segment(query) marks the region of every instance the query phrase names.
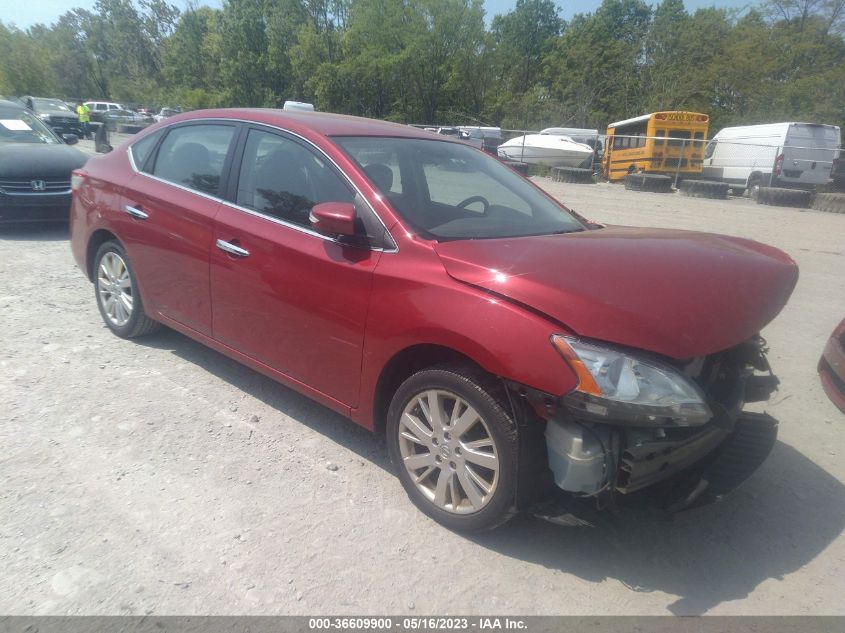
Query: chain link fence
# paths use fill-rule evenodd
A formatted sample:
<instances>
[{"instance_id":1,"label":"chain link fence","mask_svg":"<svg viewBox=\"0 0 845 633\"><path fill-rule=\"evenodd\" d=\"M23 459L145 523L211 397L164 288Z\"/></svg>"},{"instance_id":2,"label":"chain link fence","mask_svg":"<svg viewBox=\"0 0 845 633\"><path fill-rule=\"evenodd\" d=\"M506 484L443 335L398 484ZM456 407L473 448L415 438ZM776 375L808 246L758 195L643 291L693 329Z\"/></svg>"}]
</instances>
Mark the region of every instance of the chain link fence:
<instances>
[{"instance_id":1,"label":"chain link fence","mask_svg":"<svg viewBox=\"0 0 845 633\"><path fill-rule=\"evenodd\" d=\"M629 173L659 174L671 177L675 189L682 180L697 179L727 183L735 194L764 187L845 190L845 157L837 139L824 139L818 144L785 144L697 138L692 131L670 130L666 136L624 135L607 136L594 130L574 130L576 134L562 135L539 130L505 129L489 126L444 126L412 124L418 128L459 139L527 171L528 166L538 173L547 173L548 169L590 170L595 177L616 181L624 180ZM153 120L125 120L114 116L98 127L95 145L98 151L107 151L152 124ZM584 147L581 154L569 143L555 143L562 136Z\"/></svg>"}]
</instances>

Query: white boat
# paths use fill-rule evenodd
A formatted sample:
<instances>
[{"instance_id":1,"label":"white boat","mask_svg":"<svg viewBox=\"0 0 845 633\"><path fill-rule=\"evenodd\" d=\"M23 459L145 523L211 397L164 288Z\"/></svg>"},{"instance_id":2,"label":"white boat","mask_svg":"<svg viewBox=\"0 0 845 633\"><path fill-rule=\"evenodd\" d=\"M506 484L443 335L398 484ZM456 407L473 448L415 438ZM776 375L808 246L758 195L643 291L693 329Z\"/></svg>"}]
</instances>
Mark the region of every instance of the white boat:
<instances>
[{"instance_id":1,"label":"white boat","mask_svg":"<svg viewBox=\"0 0 845 633\"><path fill-rule=\"evenodd\" d=\"M498 148L499 157L514 161L531 164L540 164L550 166L560 166L577 167L589 160L595 151L588 145L576 142L570 136L547 134L529 134L512 139L502 144Z\"/></svg>"}]
</instances>

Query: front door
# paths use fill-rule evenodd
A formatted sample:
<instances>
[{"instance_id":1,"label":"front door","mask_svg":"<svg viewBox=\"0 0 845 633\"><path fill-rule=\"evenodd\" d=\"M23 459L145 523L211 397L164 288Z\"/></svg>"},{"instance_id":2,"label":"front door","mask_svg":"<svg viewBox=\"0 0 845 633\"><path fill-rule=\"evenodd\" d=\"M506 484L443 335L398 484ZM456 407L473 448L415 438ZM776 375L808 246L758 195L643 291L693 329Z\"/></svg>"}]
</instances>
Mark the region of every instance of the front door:
<instances>
[{"instance_id":1,"label":"front door","mask_svg":"<svg viewBox=\"0 0 845 633\"><path fill-rule=\"evenodd\" d=\"M270 367L346 405L357 406L365 322L371 290L373 271L381 251L347 246L313 232L308 219L311 207L320 202L353 202L355 192L328 161L309 146L282 134L255 128L250 130L244 142L240 167L233 170L238 185L230 187L232 202L222 204L215 220L210 272L214 338Z\"/></svg>"}]
</instances>

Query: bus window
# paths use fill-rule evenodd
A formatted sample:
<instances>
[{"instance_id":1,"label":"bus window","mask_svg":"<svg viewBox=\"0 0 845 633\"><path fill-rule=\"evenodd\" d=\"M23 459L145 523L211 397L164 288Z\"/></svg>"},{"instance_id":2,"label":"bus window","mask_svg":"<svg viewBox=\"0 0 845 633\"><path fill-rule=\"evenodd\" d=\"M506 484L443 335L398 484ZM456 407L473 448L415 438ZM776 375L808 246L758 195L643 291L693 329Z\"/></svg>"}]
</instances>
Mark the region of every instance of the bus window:
<instances>
[{"instance_id":1,"label":"bus window","mask_svg":"<svg viewBox=\"0 0 845 633\"><path fill-rule=\"evenodd\" d=\"M704 136L703 132L695 132L694 137L697 142L694 144L696 149L700 149L703 143L703 140Z\"/></svg>"},{"instance_id":2,"label":"bus window","mask_svg":"<svg viewBox=\"0 0 845 633\"><path fill-rule=\"evenodd\" d=\"M668 146L681 146L684 144L682 139L690 139L692 135L689 130L670 130L668 135L670 140L668 142Z\"/></svg>"},{"instance_id":3,"label":"bus window","mask_svg":"<svg viewBox=\"0 0 845 633\"><path fill-rule=\"evenodd\" d=\"M662 137L665 137L665 130L661 129L659 129L655 131L655 135L656 137L660 137L655 140L655 146L663 146L665 142L663 138Z\"/></svg>"}]
</instances>

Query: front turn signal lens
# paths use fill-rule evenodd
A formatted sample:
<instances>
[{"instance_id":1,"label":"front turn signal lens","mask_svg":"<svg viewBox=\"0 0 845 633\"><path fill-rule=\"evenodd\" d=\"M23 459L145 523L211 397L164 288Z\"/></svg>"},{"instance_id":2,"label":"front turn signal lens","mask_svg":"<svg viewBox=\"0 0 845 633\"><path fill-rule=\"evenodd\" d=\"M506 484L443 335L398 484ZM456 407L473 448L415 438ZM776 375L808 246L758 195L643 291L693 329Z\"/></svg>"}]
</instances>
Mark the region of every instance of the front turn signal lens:
<instances>
[{"instance_id":1,"label":"front turn signal lens","mask_svg":"<svg viewBox=\"0 0 845 633\"><path fill-rule=\"evenodd\" d=\"M568 344L564 336L556 335L551 337L551 342L568 363L575 373L578 378L579 382L578 390L592 395L601 396L603 393L592 374L581 359Z\"/></svg>"}]
</instances>

